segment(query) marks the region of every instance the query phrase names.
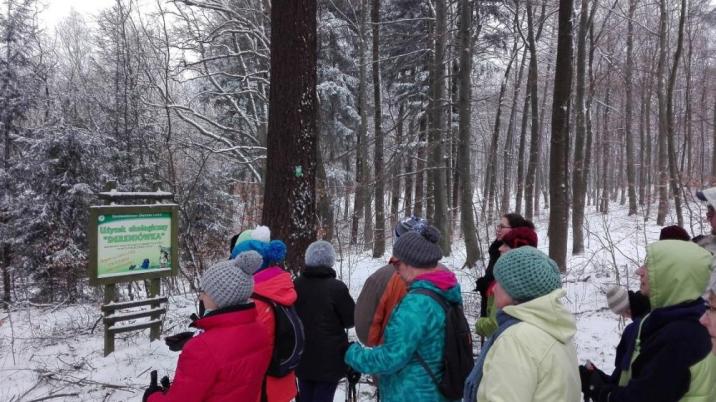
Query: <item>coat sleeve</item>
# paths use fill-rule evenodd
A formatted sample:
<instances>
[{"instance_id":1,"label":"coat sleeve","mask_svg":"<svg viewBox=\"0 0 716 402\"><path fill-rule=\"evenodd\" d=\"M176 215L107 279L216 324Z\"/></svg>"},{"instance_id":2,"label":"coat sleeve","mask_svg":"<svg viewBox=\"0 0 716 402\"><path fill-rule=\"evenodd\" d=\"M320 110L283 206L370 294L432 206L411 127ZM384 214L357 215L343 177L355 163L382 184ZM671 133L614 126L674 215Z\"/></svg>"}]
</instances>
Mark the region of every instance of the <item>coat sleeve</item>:
<instances>
[{"instance_id":1,"label":"coat sleeve","mask_svg":"<svg viewBox=\"0 0 716 402\"><path fill-rule=\"evenodd\" d=\"M508 330L499 336L489 351L483 371L483 376L478 389L478 395L483 396L482 399L476 399L480 402L518 402L531 401L538 384L538 364L532 356L529 350L529 346Z\"/></svg>"},{"instance_id":2,"label":"coat sleeve","mask_svg":"<svg viewBox=\"0 0 716 402\"><path fill-rule=\"evenodd\" d=\"M345 359L346 363L361 373L378 374L392 374L407 365L413 357L418 346L418 342L422 339L427 331L427 320L421 318L426 314L425 307L430 302L425 295L410 295L405 297L392 314L387 326L383 344L374 348L366 348L356 344L351 345L346 354Z\"/></svg>"},{"instance_id":3,"label":"coat sleeve","mask_svg":"<svg viewBox=\"0 0 716 402\"><path fill-rule=\"evenodd\" d=\"M610 387L601 392L598 398L600 402L604 401L613 402L644 401L656 402L677 401L689 390L691 378L690 366L694 364L692 351L695 343L691 337L676 333L650 347L642 350L638 359L645 359L638 378L632 378L625 387Z\"/></svg>"},{"instance_id":4,"label":"coat sleeve","mask_svg":"<svg viewBox=\"0 0 716 402\"><path fill-rule=\"evenodd\" d=\"M191 341L185 346L178 359L177 368L174 379L167 393L156 392L149 397L148 402L168 402L172 401L193 402L200 402L205 400L208 393L215 381L216 374L209 351L204 351L205 345L199 336Z\"/></svg>"},{"instance_id":5,"label":"coat sleeve","mask_svg":"<svg viewBox=\"0 0 716 402\"><path fill-rule=\"evenodd\" d=\"M333 298L334 302L334 309L338 316L342 326L346 329L352 328L354 325L354 314L355 304L346 285L342 282L338 281L334 290L334 294Z\"/></svg>"},{"instance_id":6,"label":"coat sleeve","mask_svg":"<svg viewBox=\"0 0 716 402\"><path fill-rule=\"evenodd\" d=\"M475 329L477 334L484 337L489 337L497 331L498 326L496 318L496 310L494 303L494 294L490 294L487 299L487 315L478 319L475 325Z\"/></svg>"}]
</instances>

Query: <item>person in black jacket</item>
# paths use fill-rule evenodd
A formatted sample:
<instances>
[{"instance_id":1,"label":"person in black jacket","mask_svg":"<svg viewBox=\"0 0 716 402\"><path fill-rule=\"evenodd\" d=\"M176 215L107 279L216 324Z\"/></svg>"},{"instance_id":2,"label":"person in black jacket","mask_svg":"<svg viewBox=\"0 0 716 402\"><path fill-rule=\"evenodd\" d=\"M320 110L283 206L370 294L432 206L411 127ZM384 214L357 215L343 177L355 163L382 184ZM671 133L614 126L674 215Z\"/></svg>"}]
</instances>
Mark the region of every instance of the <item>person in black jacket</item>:
<instances>
[{"instance_id":1,"label":"person in black jacket","mask_svg":"<svg viewBox=\"0 0 716 402\"><path fill-rule=\"evenodd\" d=\"M345 284L336 278L336 271L332 268L336 259L335 251L330 242L320 240L310 244L305 253L305 266L300 275L294 282L298 297L295 307L304 325L306 343L301 360L296 370L299 385L298 402L332 402L338 382L346 375L347 368L342 358L348 343L348 338L345 330L354 326L354 302Z\"/></svg>"},{"instance_id":2,"label":"person in black jacket","mask_svg":"<svg viewBox=\"0 0 716 402\"><path fill-rule=\"evenodd\" d=\"M501 255L500 248L503 244L502 237L508 233L512 228L525 227L535 230L534 224L529 220L516 213L509 213L502 216L499 223L496 228L496 239L488 248L489 260L484 276L477 279L475 291L479 292L482 300L480 316L484 317L488 316L487 308L488 304L488 297L487 292L490 286L495 281L493 272L494 266Z\"/></svg>"}]
</instances>

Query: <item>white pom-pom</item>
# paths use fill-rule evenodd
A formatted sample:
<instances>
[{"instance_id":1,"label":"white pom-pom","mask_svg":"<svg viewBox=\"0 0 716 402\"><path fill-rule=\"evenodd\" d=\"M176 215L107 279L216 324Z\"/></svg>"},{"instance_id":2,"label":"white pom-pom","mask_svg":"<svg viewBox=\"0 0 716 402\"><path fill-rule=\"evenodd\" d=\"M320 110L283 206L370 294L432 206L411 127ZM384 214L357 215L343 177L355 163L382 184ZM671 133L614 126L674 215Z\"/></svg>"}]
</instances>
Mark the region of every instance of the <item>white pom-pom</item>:
<instances>
[{"instance_id":1,"label":"white pom-pom","mask_svg":"<svg viewBox=\"0 0 716 402\"><path fill-rule=\"evenodd\" d=\"M270 230L267 226L263 226L259 225L256 229L252 230L251 235L251 237L255 240L267 243L271 240L270 234Z\"/></svg>"}]
</instances>

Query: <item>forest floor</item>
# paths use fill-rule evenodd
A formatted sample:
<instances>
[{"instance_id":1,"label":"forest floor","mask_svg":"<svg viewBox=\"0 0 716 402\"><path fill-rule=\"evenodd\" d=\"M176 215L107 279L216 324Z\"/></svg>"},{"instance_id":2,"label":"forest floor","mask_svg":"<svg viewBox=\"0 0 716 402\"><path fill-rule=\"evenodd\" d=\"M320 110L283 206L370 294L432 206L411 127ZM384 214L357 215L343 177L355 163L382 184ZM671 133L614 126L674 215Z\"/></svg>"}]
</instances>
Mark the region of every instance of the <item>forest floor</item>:
<instances>
[{"instance_id":1,"label":"forest floor","mask_svg":"<svg viewBox=\"0 0 716 402\"><path fill-rule=\"evenodd\" d=\"M173 376L178 354L169 350L162 340L149 343L148 330L118 335L115 353L103 357L103 331L99 304L41 306L22 304L14 307L10 312L0 311L0 384L0 401L9 402L50 400L59 401L139 401L148 383L150 371L156 369L162 375ZM567 292L565 303L577 318L578 330L576 341L580 363L589 360L608 373L613 367L614 354L624 323L606 307L605 289L617 282L632 289L639 288L634 271L643 263L646 244L658 238L660 228L651 219L645 223L642 215L627 217L625 208L618 208L606 215L591 212L586 218L585 253L569 257L567 271L562 283ZM342 252L336 269L356 299L366 278L388 260L389 250L383 259L372 259L369 252ZM163 327L163 336L187 330L190 314L195 311L195 294L169 296L168 310ZM478 271L455 269L462 286L465 308L469 321L474 322L479 311L479 296L472 291ZM451 256L441 260L448 267L461 267L465 259L464 245L456 241ZM535 220L540 240L539 248L546 252L548 248L547 233L547 216ZM375 392L371 384L359 383L359 401L371 401ZM345 401L345 386L341 383L334 401Z\"/></svg>"}]
</instances>

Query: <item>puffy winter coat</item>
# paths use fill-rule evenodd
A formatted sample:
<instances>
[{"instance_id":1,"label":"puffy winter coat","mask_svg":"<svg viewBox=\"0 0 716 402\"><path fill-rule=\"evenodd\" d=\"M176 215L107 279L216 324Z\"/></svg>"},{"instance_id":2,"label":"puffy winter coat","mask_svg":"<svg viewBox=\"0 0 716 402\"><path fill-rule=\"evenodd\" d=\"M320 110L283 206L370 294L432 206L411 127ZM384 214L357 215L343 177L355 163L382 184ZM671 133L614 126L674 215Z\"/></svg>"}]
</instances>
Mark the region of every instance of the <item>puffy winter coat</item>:
<instances>
[{"instance_id":1,"label":"puffy winter coat","mask_svg":"<svg viewBox=\"0 0 716 402\"><path fill-rule=\"evenodd\" d=\"M345 330L353 326L354 303L345 284L336 278L336 273L331 267L306 267L301 274L294 282L298 298L295 305L298 314L304 326L305 338L305 347L299 365L296 370L297 377L303 380L326 382L337 382L345 376L346 368L343 358L343 353L348 343L348 338Z\"/></svg>"},{"instance_id":2,"label":"puffy winter coat","mask_svg":"<svg viewBox=\"0 0 716 402\"><path fill-rule=\"evenodd\" d=\"M252 304L217 310L196 321L193 325L205 331L187 341L180 355L174 379L167 394L156 392L149 397L148 402L228 402L257 400L260 395L262 383L271 355L271 348L267 334L262 324L257 321L256 307Z\"/></svg>"},{"instance_id":3,"label":"puffy winter coat","mask_svg":"<svg viewBox=\"0 0 716 402\"><path fill-rule=\"evenodd\" d=\"M391 264L382 267L367 278L357 300L354 314L356 331L359 341L368 346L375 346L382 343L385 328L395 307L407 293L407 284L395 273L395 269Z\"/></svg>"},{"instance_id":4,"label":"puffy winter coat","mask_svg":"<svg viewBox=\"0 0 716 402\"><path fill-rule=\"evenodd\" d=\"M254 274L254 293L284 305L292 305L296 302L297 296L290 274L279 267L269 267ZM291 401L297 394L295 371L287 375L280 378L268 376L266 385L268 398L268 402L286 402ZM272 350L275 336L275 320L272 306L269 304L260 300L256 300L259 321L263 324L268 333L268 336Z\"/></svg>"},{"instance_id":5,"label":"puffy winter coat","mask_svg":"<svg viewBox=\"0 0 716 402\"><path fill-rule=\"evenodd\" d=\"M447 270L439 270L418 276L410 286L407 294L393 312L386 327L383 344L373 348L366 348L356 344L351 345L346 354L344 361L359 372L380 375L379 391L382 402L444 402L448 400L439 392L429 375L415 357L418 352L438 378L442 376L443 370L442 360L445 336L445 314L441 306L430 296L414 292L417 289L426 288L440 293L453 303L462 303L460 288L453 273Z\"/></svg>"},{"instance_id":6,"label":"puffy winter coat","mask_svg":"<svg viewBox=\"0 0 716 402\"><path fill-rule=\"evenodd\" d=\"M625 401L672 401L711 402L716 401L716 357L711 352L711 342L707 330L697 322L705 310L704 301L700 298L709 278L713 258L710 253L691 243L678 240L667 240L654 243L647 248L647 259L646 263L652 312L642 320L632 362L628 383L622 387L611 387L599 393L598 401L620 402Z\"/></svg>"},{"instance_id":7,"label":"puffy winter coat","mask_svg":"<svg viewBox=\"0 0 716 402\"><path fill-rule=\"evenodd\" d=\"M483 369L483 375L477 393L477 402L579 402L581 398L580 381L576 348L573 339L576 332L576 324L573 316L559 300L565 295L565 290L557 289L549 294L518 305L506 306L503 312L522 321L508 328L496 338L486 357Z\"/></svg>"}]
</instances>

